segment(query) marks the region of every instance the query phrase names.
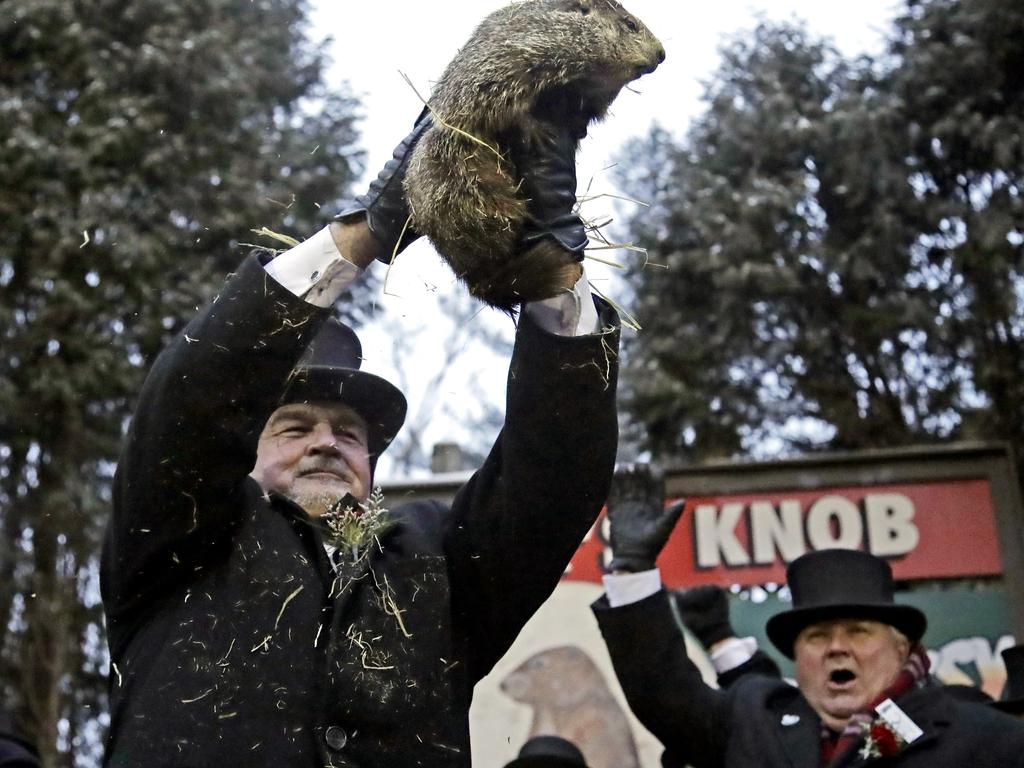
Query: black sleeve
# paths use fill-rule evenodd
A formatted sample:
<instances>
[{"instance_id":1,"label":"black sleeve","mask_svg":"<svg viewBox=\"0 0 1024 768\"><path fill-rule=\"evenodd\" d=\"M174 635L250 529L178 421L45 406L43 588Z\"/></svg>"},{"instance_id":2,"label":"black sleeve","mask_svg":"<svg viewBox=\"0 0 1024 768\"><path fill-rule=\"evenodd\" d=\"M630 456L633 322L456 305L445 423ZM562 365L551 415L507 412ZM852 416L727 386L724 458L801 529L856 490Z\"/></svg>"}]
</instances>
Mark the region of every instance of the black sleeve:
<instances>
[{"instance_id":1,"label":"black sleeve","mask_svg":"<svg viewBox=\"0 0 1024 768\"><path fill-rule=\"evenodd\" d=\"M741 678L752 674L772 678L781 679L781 672L775 661L763 651L757 650L750 659L743 663L718 675L718 683L720 688L725 689L730 687Z\"/></svg>"},{"instance_id":2,"label":"black sleeve","mask_svg":"<svg viewBox=\"0 0 1024 768\"><path fill-rule=\"evenodd\" d=\"M691 765L703 768L722 765L730 732L731 702L728 693L710 687L704 682L700 672L687 655L684 637L674 619L665 589L639 602L615 608L609 607L606 597L599 598L592 606L613 663L616 674L630 707L638 719L665 746L667 765Z\"/></svg>"},{"instance_id":3,"label":"black sleeve","mask_svg":"<svg viewBox=\"0 0 1024 768\"><path fill-rule=\"evenodd\" d=\"M19 745L15 744L6 744L0 737L0 768L39 768L40 764L35 756L27 750Z\"/></svg>"},{"instance_id":4,"label":"black sleeve","mask_svg":"<svg viewBox=\"0 0 1024 768\"><path fill-rule=\"evenodd\" d=\"M609 489L617 447L616 395L619 329L618 316L602 301L599 310L605 333L574 337L557 336L540 329L525 312L521 318L507 380L506 415L503 429L484 464L455 497L446 548L449 561L455 627L468 642L469 673L473 682L485 675L510 646L525 623L554 590L566 566L599 513Z\"/></svg>"},{"instance_id":5,"label":"black sleeve","mask_svg":"<svg viewBox=\"0 0 1024 768\"><path fill-rule=\"evenodd\" d=\"M212 304L200 313L156 360L143 386L117 468L113 493L113 513L104 547L102 585L108 621L114 621L172 581L193 570L229 541L230 533L245 508L240 501L243 485L253 466L259 434L278 402L290 371L328 313L291 294L266 273L257 255L249 256Z\"/></svg>"},{"instance_id":6,"label":"black sleeve","mask_svg":"<svg viewBox=\"0 0 1024 768\"><path fill-rule=\"evenodd\" d=\"M38 754L34 746L16 734L11 718L6 712L0 710L0 768L39 768Z\"/></svg>"}]
</instances>

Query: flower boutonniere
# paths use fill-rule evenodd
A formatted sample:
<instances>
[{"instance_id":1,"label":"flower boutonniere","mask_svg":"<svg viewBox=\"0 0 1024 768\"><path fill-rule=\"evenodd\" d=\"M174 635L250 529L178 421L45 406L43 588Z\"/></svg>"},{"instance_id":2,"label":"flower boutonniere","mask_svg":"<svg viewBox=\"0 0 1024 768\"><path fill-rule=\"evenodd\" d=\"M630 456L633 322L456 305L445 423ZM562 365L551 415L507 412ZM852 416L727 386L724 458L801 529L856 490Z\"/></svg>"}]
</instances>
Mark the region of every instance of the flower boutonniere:
<instances>
[{"instance_id":1,"label":"flower boutonniere","mask_svg":"<svg viewBox=\"0 0 1024 768\"><path fill-rule=\"evenodd\" d=\"M885 722L881 720L875 720L864 725L864 745L860 751L860 756L865 759L896 756L907 745L906 741Z\"/></svg>"},{"instance_id":2,"label":"flower boutonniere","mask_svg":"<svg viewBox=\"0 0 1024 768\"><path fill-rule=\"evenodd\" d=\"M339 550L351 554L353 562L358 562L369 550L369 546L376 541L380 535L393 525L394 521L385 505L382 491L379 487L374 489L365 503L360 503L350 494L335 502L322 518L325 525L327 542Z\"/></svg>"},{"instance_id":3,"label":"flower boutonniere","mask_svg":"<svg viewBox=\"0 0 1024 768\"><path fill-rule=\"evenodd\" d=\"M897 755L909 744L915 741L923 735L921 728L891 699L887 698L876 707L877 718L864 721L861 725L863 731L864 745L860 752L861 757L867 759L875 757L889 757Z\"/></svg>"}]
</instances>

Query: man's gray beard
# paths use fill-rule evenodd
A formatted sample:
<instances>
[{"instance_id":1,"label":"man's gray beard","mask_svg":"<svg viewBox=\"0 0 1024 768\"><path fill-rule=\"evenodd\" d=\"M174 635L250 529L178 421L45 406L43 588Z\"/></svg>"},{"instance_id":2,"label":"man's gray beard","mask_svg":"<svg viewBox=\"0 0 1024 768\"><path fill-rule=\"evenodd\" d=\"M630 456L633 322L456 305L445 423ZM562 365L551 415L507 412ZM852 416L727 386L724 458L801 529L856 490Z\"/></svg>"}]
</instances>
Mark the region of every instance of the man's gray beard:
<instances>
[{"instance_id":1,"label":"man's gray beard","mask_svg":"<svg viewBox=\"0 0 1024 768\"><path fill-rule=\"evenodd\" d=\"M330 493L320 492L318 493L290 493L285 495L291 500L303 508L310 517L319 517L327 512L348 493Z\"/></svg>"}]
</instances>

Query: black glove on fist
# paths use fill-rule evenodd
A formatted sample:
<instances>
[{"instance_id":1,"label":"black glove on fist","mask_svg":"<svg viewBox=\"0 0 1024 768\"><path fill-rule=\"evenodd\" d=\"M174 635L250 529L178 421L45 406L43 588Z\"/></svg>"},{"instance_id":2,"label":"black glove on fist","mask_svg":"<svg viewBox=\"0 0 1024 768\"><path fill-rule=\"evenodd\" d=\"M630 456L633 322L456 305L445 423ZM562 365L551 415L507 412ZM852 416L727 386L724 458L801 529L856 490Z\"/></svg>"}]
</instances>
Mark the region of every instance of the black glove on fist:
<instances>
[{"instance_id":1,"label":"black glove on fist","mask_svg":"<svg viewBox=\"0 0 1024 768\"><path fill-rule=\"evenodd\" d=\"M411 243L419 238L420 234L407 225L410 213L403 186L409 160L416 144L433 122L429 110L424 109L418 118L412 131L395 149L391 160L387 162L377 177L371 184L366 194L356 197L354 202L337 215L336 219L345 221L359 214L365 214L367 225L371 232L387 249L378 259L387 264Z\"/></svg>"},{"instance_id":2,"label":"black glove on fist","mask_svg":"<svg viewBox=\"0 0 1024 768\"><path fill-rule=\"evenodd\" d=\"M705 648L709 648L716 643L735 635L729 620L729 606L727 593L720 587L713 585L704 585L687 590L674 592L673 596L682 619L686 626Z\"/></svg>"},{"instance_id":3,"label":"black glove on fist","mask_svg":"<svg viewBox=\"0 0 1024 768\"><path fill-rule=\"evenodd\" d=\"M628 465L616 470L607 502L608 518L610 527L609 542L613 557L607 569L637 572L654 568L655 560L667 541L683 510L683 503L679 502L666 509L664 505L664 480L660 471L651 469L649 465Z\"/></svg>"},{"instance_id":4,"label":"black glove on fist","mask_svg":"<svg viewBox=\"0 0 1024 768\"><path fill-rule=\"evenodd\" d=\"M527 200L527 218L522 235L521 250L526 251L534 244L552 237L567 253L567 260L581 263L588 240L583 222L575 210L577 198L576 154L579 140L571 126L554 122L543 121L539 131L530 131L529 135L513 142L510 147L511 158L521 178L521 193Z\"/></svg>"}]
</instances>

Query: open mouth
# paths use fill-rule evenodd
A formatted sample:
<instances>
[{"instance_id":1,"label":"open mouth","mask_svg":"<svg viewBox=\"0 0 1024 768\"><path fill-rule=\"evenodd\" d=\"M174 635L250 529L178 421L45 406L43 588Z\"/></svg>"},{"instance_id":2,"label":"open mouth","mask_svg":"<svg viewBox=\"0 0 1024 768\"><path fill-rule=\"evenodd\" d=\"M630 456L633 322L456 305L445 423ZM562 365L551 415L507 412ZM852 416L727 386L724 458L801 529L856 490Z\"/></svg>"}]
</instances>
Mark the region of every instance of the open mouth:
<instances>
[{"instance_id":1,"label":"open mouth","mask_svg":"<svg viewBox=\"0 0 1024 768\"><path fill-rule=\"evenodd\" d=\"M843 669L839 669L831 672L829 676L829 681L834 684L839 685L844 685L851 682L856 679L856 675L851 670Z\"/></svg>"}]
</instances>

